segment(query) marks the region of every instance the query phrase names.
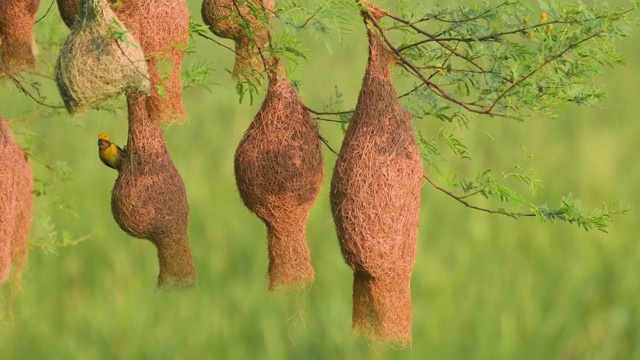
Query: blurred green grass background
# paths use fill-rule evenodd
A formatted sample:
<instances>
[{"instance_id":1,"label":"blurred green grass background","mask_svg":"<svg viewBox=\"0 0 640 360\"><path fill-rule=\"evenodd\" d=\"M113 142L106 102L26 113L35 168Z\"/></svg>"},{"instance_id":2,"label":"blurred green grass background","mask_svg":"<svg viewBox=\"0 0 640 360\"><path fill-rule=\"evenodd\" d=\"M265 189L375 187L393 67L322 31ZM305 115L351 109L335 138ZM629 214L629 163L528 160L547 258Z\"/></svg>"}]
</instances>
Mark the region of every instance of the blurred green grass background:
<instances>
[{"instance_id":1,"label":"blurred green grass background","mask_svg":"<svg viewBox=\"0 0 640 360\"><path fill-rule=\"evenodd\" d=\"M154 293L157 271L155 248L149 242L128 237L118 227L110 214L110 193L116 174L97 161L96 134L107 131L120 145L126 142L126 115L94 112L72 120L65 116L13 123L14 132L33 131L41 140L34 141L34 152L50 161L65 160L73 170L75 181L57 184L55 194L78 206L78 218L47 204L47 198L37 198L35 217L50 215L58 231L91 238L76 245L58 249L57 256L32 248L20 292L7 283L0 290L0 359L90 359L99 358L200 359L292 358L301 359L355 358L490 359L640 359L640 259L637 185L640 171L637 159L639 126L637 106L640 68L640 39L637 33L619 45L628 60L628 66L605 70L602 82L609 97L596 107L566 108L557 119L533 119L523 124L500 119L476 118L473 122L494 134L493 141L473 129L464 135L475 162L461 162L461 169L480 170L485 164L504 171L522 157L521 144L536 155L529 161L545 184L533 202L554 204L570 190L590 209L613 200L632 207L628 215L616 218L608 235L585 231L564 223L542 224L535 220L517 220L471 211L426 184L423 189L419 245L412 281L413 313L413 342L410 348L397 349L354 336L351 332L351 272L341 258L328 204L328 180L336 156L325 151L327 178L309 219L307 238L316 272L316 282L304 294L268 294L265 228L260 221L242 206L233 177L233 156L235 148L262 101L239 104L227 69L232 68L232 54L210 42L197 40L197 54L186 59L185 64L206 59L216 67L216 83L211 93L198 89L187 90L183 96L190 123L168 127L165 132L168 148L185 182L190 202L190 242L199 277L199 291L180 293ZM337 86L344 92L345 110L354 106L366 61L366 42L360 28L330 54L319 41L304 39L314 56L297 70L304 102L320 110ZM0 114L11 121L33 116L33 104L6 81L0 81ZM320 131L337 149L341 137L340 126L322 122ZM442 124L437 120L416 122L416 128L428 133ZM189 1L193 17L199 20L199 1ZM36 24L39 40L53 37ZM36 177L46 177L46 169L35 164ZM39 15L43 15L49 2L43 2ZM50 101L59 101L52 91Z\"/></svg>"}]
</instances>

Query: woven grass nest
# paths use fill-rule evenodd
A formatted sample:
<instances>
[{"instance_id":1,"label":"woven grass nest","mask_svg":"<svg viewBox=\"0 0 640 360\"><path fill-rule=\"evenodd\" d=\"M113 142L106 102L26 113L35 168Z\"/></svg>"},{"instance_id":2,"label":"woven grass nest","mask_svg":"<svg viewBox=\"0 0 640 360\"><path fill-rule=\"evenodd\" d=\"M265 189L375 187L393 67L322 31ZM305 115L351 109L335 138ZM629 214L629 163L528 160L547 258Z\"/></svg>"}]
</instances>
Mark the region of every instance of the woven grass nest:
<instances>
[{"instance_id":1,"label":"woven grass nest","mask_svg":"<svg viewBox=\"0 0 640 360\"><path fill-rule=\"evenodd\" d=\"M149 93L150 87L149 76L141 46L116 16L106 0L86 0L80 10L80 19L75 22L72 30L61 50L56 65L56 82L66 107L71 114L93 107L105 100L129 93ZM125 39L115 39L120 36Z\"/></svg>"},{"instance_id":2,"label":"woven grass nest","mask_svg":"<svg viewBox=\"0 0 640 360\"><path fill-rule=\"evenodd\" d=\"M311 264L310 253L305 241L307 220L311 206L318 194L324 174L320 140L317 128L304 105L284 73L277 61L268 71L269 81L268 91L260 110L244 135L237 149L234 162L236 183L244 204L266 224L268 236L269 268L269 291L294 289L303 287L314 280L314 271Z\"/></svg>"},{"instance_id":3,"label":"woven grass nest","mask_svg":"<svg viewBox=\"0 0 640 360\"><path fill-rule=\"evenodd\" d=\"M369 59L354 115L347 129L332 177L330 198L332 211L344 259L354 272L353 297L353 327L355 331L376 339L402 344L411 342L411 302L410 279L415 257L420 205L420 192L423 167L411 125L412 116L399 105L390 72L390 65L395 61L376 32L368 29L369 49Z\"/></svg>"},{"instance_id":4,"label":"woven grass nest","mask_svg":"<svg viewBox=\"0 0 640 360\"><path fill-rule=\"evenodd\" d=\"M189 11L185 0L109 0L110 3L119 4L113 10L118 18L139 42L144 53L151 83L151 95L146 99L150 117L166 122L181 122L186 120L182 97L182 85L180 77L181 66L184 54L184 48L188 41L189 31ZM79 18L79 0L57 0L61 16L70 29Z\"/></svg>"},{"instance_id":5,"label":"woven grass nest","mask_svg":"<svg viewBox=\"0 0 640 360\"><path fill-rule=\"evenodd\" d=\"M30 69L35 67L35 58L33 46L33 28L35 20L35 16L41 0L0 0L0 56L2 60L2 64L5 70L12 72Z\"/></svg>"},{"instance_id":6,"label":"woven grass nest","mask_svg":"<svg viewBox=\"0 0 640 360\"><path fill-rule=\"evenodd\" d=\"M258 87L262 81L265 67L261 52L269 43L269 29L267 25L275 6L274 0L203 0L201 12L203 20L209 27L213 33L219 37L233 39L235 43L236 58L233 71L234 76L241 81L249 81Z\"/></svg>"},{"instance_id":7,"label":"woven grass nest","mask_svg":"<svg viewBox=\"0 0 640 360\"><path fill-rule=\"evenodd\" d=\"M189 208L184 184L168 153L161 130L159 120L150 118L147 112L145 96L140 94L128 95L129 121L129 131L126 152L122 167L113 189L111 205L114 218L123 230L134 237L150 240L157 247L159 263L159 272L157 288L161 290L179 290L197 287L197 277L189 246L187 233Z\"/></svg>"},{"instance_id":8,"label":"woven grass nest","mask_svg":"<svg viewBox=\"0 0 640 360\"><path fill-rule=\"evenodd\" d=\"M22 269L26 259L27 251L27 241L30 227L33 204L33 182L32 169L28 161L26 154L16 143L5 121L0 118L0 151L3 155L0 159L0 284L8 278L12 264L18 270Z\"/></svg>"}]
</instances>

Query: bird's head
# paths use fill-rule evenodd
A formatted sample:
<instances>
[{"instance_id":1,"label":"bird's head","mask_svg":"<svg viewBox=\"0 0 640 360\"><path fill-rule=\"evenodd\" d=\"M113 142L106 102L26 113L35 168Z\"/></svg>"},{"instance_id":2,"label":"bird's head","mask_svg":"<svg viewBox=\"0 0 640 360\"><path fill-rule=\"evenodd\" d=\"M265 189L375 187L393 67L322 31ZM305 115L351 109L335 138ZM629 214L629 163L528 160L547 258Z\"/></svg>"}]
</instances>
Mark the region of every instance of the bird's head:
<instances>
[{"instance_id":1,"label":"bird's head","mask_svg":"<svg viewBox=\"0 0 640 360\"><path fill-rule=\"evenodd\" d=\"M98 146L100 151L101 151L109 147L111 144L109 135L105 133L101 133L98 137Z\"/></svg>"}]
</instances>

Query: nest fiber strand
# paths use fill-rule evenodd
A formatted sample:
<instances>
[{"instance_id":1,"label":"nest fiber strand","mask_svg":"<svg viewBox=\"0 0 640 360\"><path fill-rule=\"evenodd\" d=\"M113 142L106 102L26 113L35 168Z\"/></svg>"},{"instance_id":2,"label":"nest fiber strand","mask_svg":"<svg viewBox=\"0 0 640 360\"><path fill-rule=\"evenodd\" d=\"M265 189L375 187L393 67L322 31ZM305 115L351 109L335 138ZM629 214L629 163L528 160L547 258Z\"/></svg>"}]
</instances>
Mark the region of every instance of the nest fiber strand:
<instances>
[{"instance_id":1,"label":"nest fiber strand","mask_svg":"<svg viewBox=\"0 0 640 360\"><path fill-rule=\"evenodd\" d=\"M368 64L354 115L348 127L334 170L331 186L331 206L343 256L354 272L353 301L353 327L356 331L377 339L407 344L411 338L411 306L410 279L415 257L420 201L420 190L423 167L411 126L411 116L399 105L389 69L393 58L378 35L370 30L368 34L370 47Z\"/></svg>"},{"instance_id":2,"label":"nest fiber strand","mask_svg":"<svg viewBox=\"0 0 640 360\"><path fill-rule=\"evenodd\" d=\"M232 0L204 0L201 11L203 20L210 28L213 33L219 37L233 39L235 43L236 60L234 66L233 73L235 77L241 80L255 80L257 86L261 82L264 69L264 63L260 51L266 47L269 41L269 29L266 24L271 16L275 5L274 0L246 0L241 2Z\"/></svg>"},{"instance_id":3,"label":"nest fiber strand","mask_svg":"<svg viewBox=\"0 0 640 360\"><path fill-rule=\"evenodd\" d=\"M248 208L264 221L268 230L269 274L269 290L289 289L303 286L314 280L314 272L311 263L309 250L305 242L306 224L310 209L319 191L324 173L318 129L279 64L269 71L269 86L267 94L259 112L250 125L239 145L235 155L235 176L238 189L244 203Z\"/></svg>"},{"instance_id":4,"label":"nest fiber strand","mask_svg":"<svg viewBox=\"0 0 640 360\"><path fill-rule=\"evenodd\" d=\"M30 69L35 67L35 56L33 50L33 29L35 17L41 0L0 0L0 53L4 67L8 71L16 71Z\"/></svg>"},{"instance_id":5,"label":"nest fiber strand","mask_svg":"<svg viewBox=\"0 0 640 360\"><path fill-rule=\"evenodd\" d=\"M112 193L112 210L114 218L123 230L132 236L150 240L157 248L160 267L158 279L158 290L178 290L197 286L197 277L189 246L187 232L189 208L184 184L168 153L163 137L159 122L149 118L146 108L145 96L139 94L128 96L129 118L129 134L124 161Z\"/></svg>"},{"instance_id":6,"label":"nest fiber strand","mask_svg":"<svg viewBox=\"0 0 640 360\"><path fill-rule=\"evenodd\" d=\"M141 92L148 93L150 88L149 77L143 53L139 43L117 18L106 0L88 0L83 3L79 20L75 22L73 28L60 53L56 66L56 81L67 110L73 114L94 106L107 99L114 98L121 94ZM125 40L116 40L116 36L123 36Z\"/></svg>"},{"instance_id":7,"label":"nest fiber strand","mask_svg":"<svg viewBox=\"0 0 640 360\"><path fill-rule=\"evenodd\" d=\"M21 269L25 261L27 253L27 241L31 220L33 201L33 185L32 170L25 153L16 143L6 123L0 119L0 151L3 155L0 159L0 283L7 280L12 262L16 268Z\"/></svg>"}]
</instances>

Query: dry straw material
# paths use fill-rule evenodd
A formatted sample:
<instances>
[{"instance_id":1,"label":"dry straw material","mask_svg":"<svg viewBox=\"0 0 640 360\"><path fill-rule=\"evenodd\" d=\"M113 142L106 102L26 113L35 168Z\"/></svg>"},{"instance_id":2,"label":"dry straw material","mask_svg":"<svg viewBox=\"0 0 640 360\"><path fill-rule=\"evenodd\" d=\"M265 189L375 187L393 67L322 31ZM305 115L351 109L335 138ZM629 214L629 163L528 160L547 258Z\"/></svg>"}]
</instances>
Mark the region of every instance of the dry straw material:
<instances>
[{"instance_id":1,"label":"dry straw material","mask_svg":"<svg viewBox=\"0 0 640 360\"><path fill-rule=\"evenodd\" d=\"M411 341L411 302L410 279L415 257L420 201L420 192L423 167L411 125L412 116L399 105L390 72L390 67L394 60L377 33L368 30L369 59L354 115L347 129L333 173L330 196L331 206L344 259L354 272L353 299L353 329L371 338L405 344Z\"/></svg>"},{"instance_id":2,"label":"dry straw material","mask_svg":"<svg viewBox=\"0 0 640 360\"><path fill-rule=\"evenodd\" d=\"M129 133L123 165L112 192L112 210L114 218L123 230L132 236L150 240L157 248L160 269L157 286L158 290L177 290L197 287L197 277L189 246L187 232L189 208L184 184L166 148L159 121L148 117L144 94L128 95L129 121Z\"/></svg>"},{"instance_id":3,"label":"dry straw material","mask_svg":"<svg viewBox=\"0 0 640 360\"><path fill-rule=\"evenodd\" d=\"M181 122L187 120L182 100L182 85L180 77L181 66L189 34L189 11L185 0L109 0L112 4L116 5L113 10L118 18L139 42L144 53L151 82L151 92L147 100L148 111L151 118L167 122ZM78 18L79 0L58 0L58 5L61 15L67 26L71 27Z\"/></svg>"},{"instance_id":4,"label":"dry straw material","mask_svg":"<svg viewBox=\"0 0 640 360\"><path fill-rule=\"evenodd\" d=\"M235 43L236 60L233 71L234 76L241 81L249 81L259 86L262 80L264 69L264 59L265 54L261 54L269 43L269 30L268 23L275 5L273 0L204 0L201 9L203 21L210 27L211 31L219 37L233 39Z\"/></svg>"},{"instance_id":5,"label":"dry straw material","mask_svg":"<svg viewBox=\"0 0 640 360\"><path fill-rule=\"evenodd\" d=\"M150 88L149 76L141 46L116 16L106 0L88 0L82 3L79 20L75 22L71 32L60 52L56 66L56 81L68 112L73 114L94 106L107 99L114 98L121 94L141 92L148 93Z\"/></svg>"},{"instance_id":6,"label":"dry straw material","mask_svg":"<svg viewBox=\"0 0 640 360\"><path fill-rule=\"evenodd\" d=\"M4 156L0 158L0 283L7 279L12 262L17 269L23 268L27 253L27 241L31 220L33 201L33 183L32 170L25 152L17 145L6 123L0 119L0 152Z\"/></svg>"},{"instance_id":7,"label":"dry straw material","mask_svg":"<svg viewBox=\"0 0 640 360\"><path fill-rule=\"evenodd\" d=\"M35 20L35 16L41 0L0 0L0 54L2 59L3 67L8 71L18 71L33 68L35 65L35 56L33 50L33 28Z\"/></svg>"},{"instance_id":8,"label":"dry straw material","mask_svg":"<svg viewBox=\"0 0 640 360\"><path fill-rule=\"evenodd\" d=\"M319 191L324 174L320 140L317 128L306 108L286 77L280 65L276 63L268 72L269 78L268 92L259 112L250 125L239 145L235 155L235 176L238 189L244 204L266 223L268 234L269 270L269 290L292 289L301 287L314 280L314 273L310 259L310 253L305 241L306 224L310 209Z\"/></svg>"},{"instance_id":9,"label":"dry straw material","mask_svg":"<svg viewBox=\"0 0 640 360\"><path fill-rule=\"evenodd\" d=\"M181 66L189 34L189 11L185 0L150 0L140 1L140 12L137 17L139 23L141 44L144 51L148 66L152 84L152 90L147 103L150 118L169 122L186 120L182 99L182 85L180 77Z\"/></svg>"}]
</instances>

